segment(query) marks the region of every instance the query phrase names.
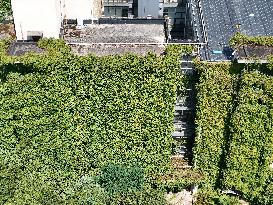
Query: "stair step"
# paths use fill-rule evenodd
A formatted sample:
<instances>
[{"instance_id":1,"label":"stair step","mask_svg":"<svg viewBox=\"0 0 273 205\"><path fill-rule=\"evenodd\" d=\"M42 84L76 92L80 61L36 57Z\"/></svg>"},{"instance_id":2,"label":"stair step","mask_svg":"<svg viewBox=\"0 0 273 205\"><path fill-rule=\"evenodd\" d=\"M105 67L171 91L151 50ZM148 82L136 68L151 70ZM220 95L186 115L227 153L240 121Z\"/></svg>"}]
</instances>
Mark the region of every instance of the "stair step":
<instances>
[{"instance_id":1,"label":"stair step","mask_svg":"<svg viewBox=\"0 0 273 205\"><path fill-rule=\"evenodd\" d=\"M192 125L188 125L174 124L174 128L178 131L181 130L182 131L186 131L188 133L194 132L195 127Z\"/></svg>"},{"instance_id":2,"label":"stair step","mask_svg":"<svg viewBox=\"0 0 273 205\"><path fill-rule=\"evenodd\" d=\"M178 155L182 155L183 157L184 153L185 155L187 150L186 146L180 146L176 148L176 152Z\"/></svg>"},{"instance_id":3,"label":"stair step","mask_svg":"<svg viewBox=\"0 0 273 205\"><path fill-rule=\"evenodd\" d=\"M194 130L195 126L190 124L182 123L180 122L182 121L177 121L179 122L174 122L174 127L176 128L188 130Z\"/></svg>"},{"instance_id":4,"label":"stair step","mask_svg":"<svg viewBox=\"0 0 273 205\"><path fill-rule=\"evenodd\" d=\"M186 144L188 140L192 139L194 136L186 133L187 134L181 135L183 134L179 135L177 133L177 135L173 133L173 139L176 141L180 141L178 142L184 141L184 144Z\"/></svg>"},{"instance_id":5,"label":"stair step","mask_svg":"<svg viewBox=\"0 0 273 205\"><path fill-rule=\"evenodd\" d=\"M181 167L184 169L192 169L194 167L189 165L185 165Z\"/></svg>"},{"instance_id":6,"label":"stair step","mask_svg":"<svg viewBox=\"0 0 273 205\"><path fill-rule=\"evenodd\" d=\"M180 67L181 70L195 70L191 67Z\"/></svg>"},{"instance_id":7,"label":"stair step","mask_svg":"<svg viewBox=\"0 0 273 205\"><path fill-rule=\"evenodd\" d=\"M178 101L177 99L176 105L178 106L193 107L194 105L194 104L193 100L190 100L186 99L188 100L179 99Z\"/></svg>"},{"instance_id":8,"label":"stair step","mask_svg":"<svg viewBox=\"0 0 273 205\"><path fill-rule=\"evenodd\" d=\"M184 155L180 155L176 154L176 155L171 156L171 159L175 159L184 160L185 158L185 156Z\"/></svg>"},{"instance_id":9,"label":"stair step","mask_svg":"<svg viewBox=\"0 0 273 205\"><path fill-rule=\"evenodd\" d=\"M175 125L174 123L174 128L177 129L182 130L186 130L187 128L187 127L177 123Z\"/></svg>"},{"instance_id":10,"label":"stair step","mask_svg":"<svg viewBox=\"0 0 273 205\"><path fill-rule=\"evenodd\" d=\"M193 108L188 107L184 106L176 105L175 108L176 111L181 111L192 110Z\"/></svg>"},{"instance_id":11,"label":"stair step","mask_svg":"<svg viewBox=\"0 0 273 205\"><path fill-rule=\"evenodd\" d=\"M180 60L180 63L193 63L193 61L191 60L186 60L182 59L184 60Z\"/></svg>"},{"instance_id":12,"label":"stair step","mask_svg":"<svg viewBox=\"0 0 273 205\"><path fill-rule=\"evenodd\" d=\"M182 166L177 166L174 168L179 169L191 169L193 167L189 165L180 165Z\"/></svg>"},{"instance_id":13,"label":"stair step","mask_svg":"<svg viewBox=\"0 0 273 205\"><path fill-rule=\"evenodd\" d=\"M182 69L181 72L185 75L193 75L194 74L194 70L193 69L191 70L189 69L185 70L187 69Z\"/></svg>"},{"instance_id":14,"label":"stair step","mask_svg":"<svg viewBox=\"0 0 273 205\"><path fill-rule=\"evenodd\" d=\"M191 131L194 132L195 126L194 125L190 125L182 124L175 123L174 126L174 128L182 130L185 130L189 132Z\"/></svg>"},{"instance_id":15,"label":"stair step","mask_svg":"<svg viewBox=\"0 0 273 205\"><path fill-rule=\"evenodd\" d=\"M172 136L175 137L185 137L185 131L180 132L176 131L174 132L173 132Z\"/></svg>"},{"instance_id":16,"label":"stair step","mask_svg":"<svg viewBox=\"0 0 273 205\"><path fill-rule=\"evenodd\" d=\"M180 132L174 131L176 132L173 132L172 136L175 137L184 137L185 136L185 132L184 131Z\"/></svg>"}]
</instances>

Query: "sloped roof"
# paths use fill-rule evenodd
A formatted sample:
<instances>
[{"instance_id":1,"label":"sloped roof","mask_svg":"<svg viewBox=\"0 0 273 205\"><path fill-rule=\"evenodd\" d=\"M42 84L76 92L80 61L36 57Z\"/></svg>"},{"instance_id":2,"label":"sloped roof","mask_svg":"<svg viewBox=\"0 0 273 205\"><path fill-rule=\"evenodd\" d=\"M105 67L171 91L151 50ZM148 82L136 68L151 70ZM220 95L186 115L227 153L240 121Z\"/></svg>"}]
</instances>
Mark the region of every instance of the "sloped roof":
<instances>
[{"instance_id":1,"label":"sloped roof","mask_svg":"<svg viewBox=\"0 0 273 205\"><path fill-rule=\"evenodd\" d=\"M44 51L44 49L39 48L37 44L38 43L32 42L13 42L10 46L8 52L9 55L16 56L21 56L29 52L39 53L43 53Z\"/></svg>"},{"instance_id":2,"label":"sloped roof","mask_svg":"<svg viewBox=\"0 0 273 205\"><path fill-rule=\"evenodd\" d=\"M250 45L244 45L246 46L239 47L237 50L236 58L239 59L252 59L250 58L257 59L266 60L269 55L273 55L273 47L268 46Z\"/></svg>"},{"instance_id":3,"label":"sloped roof","mask_svg":"<svg viewBox=\"0 0 273 205\"><path fill-rule=\"evenodd\" d=\"M200 0L207 30L208 42L210 50L222 50L224 46L228 46L230 38L238 31L249 36L273 36L273 1L269 0L204 0ZM223 59L226 57L222 55L217 55L211 54L210 58L217 59ZM235 26L241 24L240 28Z\"/></svg>"}]
</instances>

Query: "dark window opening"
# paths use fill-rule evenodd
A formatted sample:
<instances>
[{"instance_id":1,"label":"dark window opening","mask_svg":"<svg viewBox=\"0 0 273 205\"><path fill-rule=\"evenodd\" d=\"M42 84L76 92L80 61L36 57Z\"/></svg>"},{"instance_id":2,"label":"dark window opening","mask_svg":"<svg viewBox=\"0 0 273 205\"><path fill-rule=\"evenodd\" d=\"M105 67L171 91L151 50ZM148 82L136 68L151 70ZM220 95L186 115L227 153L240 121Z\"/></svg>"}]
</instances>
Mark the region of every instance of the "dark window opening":
<instances>
[{"instance_id":1,"label":"dark window opening","mask_svg":"<svg viewBox=\"0 0 273 205\"><path fill-rule=\"evenodd\" d=\"M27 34L27 41L34 42L38 42L41 38L42 40L43 34L43 33L39 31L28 31Z\"/></svg>"}]
</instances>

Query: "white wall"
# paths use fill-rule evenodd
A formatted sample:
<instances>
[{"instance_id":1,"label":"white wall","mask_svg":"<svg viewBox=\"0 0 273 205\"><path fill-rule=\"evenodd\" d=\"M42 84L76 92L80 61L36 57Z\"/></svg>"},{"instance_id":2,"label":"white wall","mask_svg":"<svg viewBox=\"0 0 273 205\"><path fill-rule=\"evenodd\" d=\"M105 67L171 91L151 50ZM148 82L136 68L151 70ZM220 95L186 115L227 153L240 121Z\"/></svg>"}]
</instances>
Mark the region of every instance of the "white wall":
<instances>
[{"instance_id":1,"label":"white wall","mask_svg":"<svg viewBox=\"0 0 273 205\"><path fill-rule=\"evenodd\" d=\"M94 1L95 0L62 0L63 2L63 8L64 18L67 19L77 19L81 20L88 19L94 19L95 14Z\"/></svg>"},{"instance_id":2,"label":"white wall","mask_svg":"<svg viewBox=\"0 0 273 205\"><path fill-rule=\"evenodd\" d=\"M63 19L78 19L78 23L82 25L82 20L89 19L95 19L100 16L101 10L101 0L11 0L15 26L17 40L27 40L27 31L38 31L43 33L43 37L50 37L59 38L60 31L61 25Z\"/></svg>"},{"instance_id":3,"label":"white wall","mask_svg":"<svg viewBox=\"0 0 273 205\"><path fill-rule=\"evenodd\" d=\"M43 32L43 37L50 37L59 38L59 36L61 25L61 13L60 0L11 0L14 20L17 40L27 40L27 31L39 31Z\"/></svg>"}]
</instances>

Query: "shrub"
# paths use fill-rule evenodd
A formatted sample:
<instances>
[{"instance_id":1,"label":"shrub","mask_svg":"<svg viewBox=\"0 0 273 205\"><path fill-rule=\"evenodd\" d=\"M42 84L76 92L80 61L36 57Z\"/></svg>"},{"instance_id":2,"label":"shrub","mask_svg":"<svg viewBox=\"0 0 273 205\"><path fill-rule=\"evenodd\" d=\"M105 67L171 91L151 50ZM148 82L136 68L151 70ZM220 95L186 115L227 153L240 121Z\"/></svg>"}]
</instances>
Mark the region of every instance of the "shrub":
<instances>
[{"instance_id":1,"label":"shrub","mask_svg":"<svg viewBox=\"0 0 273 205\"><path fill-rule=\"evenodd\" d=\"M135 166L130 167L126 167L119 165L110 164L108 165L102 169L102 173L100 177L99 178L99 184L103 187L104 187L107 192L111 194L119 193L123 193L123 194L132 190L133 191L138 191L142 190L144 182L144 173L142 169L135 165Z\"/></svg>"},{"instance_id":2,"label":"shrub","mask_svg":"<svg viewBox=\"0 0 273 205\"><path fill-rule=\"evenodd\" d=\"M239 199L238 197L230 196L226 195L221 193L220 190L204 189L200 191L199 191L196 197L196 201L195 201L194 205L240 205Z\"/></svg>"},{"instance_id":3,"label":"shrub","mask_svg":"<svg viewBox=\"0 0 273 205\"><path fill-rule=\"evenodd\" d=\"M90 205L106 205L107 201L109 201L110 200L108 195L106 191L99 185L93 177L87 176L83 176L83 177L74 183L71 183L70 187L65 190L63 194L64 200L66 204L71 204Z\"/></svg>"}]
</instances>

